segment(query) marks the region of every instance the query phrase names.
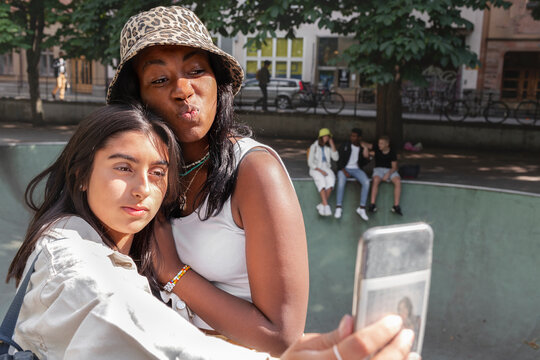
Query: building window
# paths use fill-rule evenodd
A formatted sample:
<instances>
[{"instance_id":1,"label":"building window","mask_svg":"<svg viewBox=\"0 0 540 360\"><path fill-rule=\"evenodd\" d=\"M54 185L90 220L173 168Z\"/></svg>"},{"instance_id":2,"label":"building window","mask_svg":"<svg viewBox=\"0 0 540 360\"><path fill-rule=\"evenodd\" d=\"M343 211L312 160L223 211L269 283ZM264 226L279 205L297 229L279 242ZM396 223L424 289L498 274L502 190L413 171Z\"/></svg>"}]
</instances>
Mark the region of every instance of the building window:
<instances>
[{"instance_id":1,"label":"building window","mask_svg":"<svg viewBox=\"0 0 540 360\"><path fill-rule=\"evenodd\" d=\"M0 55L0 74L3 75L12 75L13 73L13 54L11 53L7 53L9 54L4 54Z\"/></svg>"},{"instance_id":2,"label":"building window","mask_svg":"<svg viewBox=\"0 0 540 360\"><path fill-rule=\"evenodd\" d=\"M302 80L302 73L303 63L301 62L292 61L291 64L291 72L290 77L293 78Z\"/></svg>"},{"instance_id":3,"label":"building window","mask_svg":"<svg viewBox=\"0 0 540 360\"><path fill-rule=\"evenodd\" d=\"M335 75L335 71L333 70L320 70L319 73L319 78L318 80L319 84L331 86L334 82Z\"/></svg>"},{"instance_id":4,"label":"building window","mask_svg":"<svg viewBox=\"0 0 540 360\"><path fill-rule=\"evenodd\" d=\"M504 58L504 64L501 91L501 98L508 100L520 101L528 99L536 99L540 94L540 52L508 52Z\"/></svg>"},{"instance_id":5,"label":"building window","mask_svg":"<svg viewBox=\"0 0 540 360\"><path fill-rule=\"evenodd\" d=\"M258 51L255 43L253 41L250 46L247 47L247 56L249 57L256 56L254 57L258 56ZM253 39L251 38L247 39L249 40Z\"/></svg>"},{"instance_id":6,"label":"building window","mask_svg":"<svg viewBox=\"0 0 540 360\"><path fill-rule=\"evenodd\" d=\"M54 58L54 57L52 49L47 49L42 51L40 58L39 66L39 70L40 76L45 76L50 77L54 76L54 70L52 66Z\"/></svg>"},{"instance_id":7,"label":"building window","mask_svg":"<svg viewBox=\"0 0 540 360\"><path fill-rule=\"evenodd\" d=\"M338 85L337 80L342 79L339 83L339 87L350 87L350 80L348 76L346 81L340 77L339 71L341 70L343 75L344 68L347 68L348 64L342 60L338 61L337 58L348 48L355 43L354 39L342 37L318 37L317 59L318 79L319 84Z\"/></svg>"},{"instance_id":8,"label":"building window","mask_svg":"<svg viewBox=\"0 0 540 360\"><path fill-rule=\"evenodd\" d=\"M76 84L87 85L92 85L92 66L91 62L82 57L79 59L74 59L73 62L74 66L75 80Z\"/></svg>"},{"instance_id":9,"label":"building window","mask_svg":"<svg viewBox=\"0 0 540 360\"><path fill-rule=\"evenodd\" d=\"M256 73L258 69L258 62L256 61L247 61L246 66L246 77L247 79L254 78L256 77Z\"/></svg>"},{"instance_id":10,"label":"building window","mask_svg":"<svg viewBox=\"0 0 540 360\"><path fill-rule=\"evenodd\" d=\"M282 38L276 38L272 39L266 39L266 44L263 44L260 50L256 49L255 44L246 48L246 78L254 78L258 69L262 66L265 60L269 60L272 64L269 69L272 77L283 78L302 78L303 60L303 38L290 39ZM248 37L248 41L253 39Z\"/></svg>"},{"instance_id":11,"label":"building window","mask_svg":"<svg viewBox=\"0 0 540 360\"><path fill-rule=\"evenodd\" d=\"M261 51L261 55L264 57L272 57L273 55L273 39L271 39L267 38L262 44Z\"/></svg>"},{"instance_id":12,"label":"building window","mask_svg":"<svg viewBox=\"0 0 540 360\"><path fill-rule=\"evenodd\" d=\"M292 53L291 55L292 57L301 58L303 57L303 39L301 38L297 38L292 40Z\"/></svg>"},{"instance_id":13,"label":"building window","mask_svg":"<svg viewBox=\"0 0 540 360\"><path fill-rule=\"evenodd\" d=\"M318 66L333 66L332 60L338 55L338 38L319 38L318 53Z\"/></svg>"},{"instance_id":14,"label":"building window","mask_svg":"<svg viewBox=\"0 0 540 360\"><path fill-rule=\"evenodd\" d=\"M280 78L286 78L287 76L287 62L285 61L278 61L276 62L275 71L275 77Z\"/></svg>"},{"instance_id":15,"label":"building window","mask_svg":"<svg viewBox=\"0 0 540 360\"><path fill-rule=\"evenodd\" d=\"M288 57L288 43L287 39L283 38L278 38L276 41L276 57Z\"/></svg>"}]
</instances>

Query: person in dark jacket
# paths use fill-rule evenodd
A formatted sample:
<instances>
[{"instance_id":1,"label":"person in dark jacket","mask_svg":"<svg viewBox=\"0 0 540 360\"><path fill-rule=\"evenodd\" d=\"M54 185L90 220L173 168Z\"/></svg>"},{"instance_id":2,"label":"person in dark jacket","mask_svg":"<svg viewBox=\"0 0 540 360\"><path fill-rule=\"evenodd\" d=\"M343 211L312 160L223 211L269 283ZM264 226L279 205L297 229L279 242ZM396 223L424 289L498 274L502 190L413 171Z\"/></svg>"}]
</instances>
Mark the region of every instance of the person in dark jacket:
<instances>
[{"instance_id":1,"label":"person in dark jacket","mask_svg":"<svg viewBox=\"0 0 540 360\"><path fill-rule=\"evenodd\" d=\"M337 186L337 192L336 209L333 217L339 219L342 215L342 205L347 178L355 178L361 185L361 192L360 205L355 211L363 220L367 221L368 217L365 210L370 184L368 177L362 168L369 160L369 155L368 148L362 145L362 130L357 128L352 128L350 136L350 140L341 145L339 149L339 159L337 165L337 175L338 179Z\"/></svg>"},{"instance_id":2,"label":"person in dark jacket","mask_svg":"<svg viewBox=\"0 0 540 360\"><path fill-rule=\"evenodd\" d=\"M265 60L263 66L257 72L256 77L259 83L260 88L262 93L262 97L257 100L253 105L255 109L258 104L261 104L264 112L268 111L267 106L267 101L268 97L267 90L267 86L270 80L270 76L269 67L272 63L268 60Z\"/></svg>"}]
</instances>

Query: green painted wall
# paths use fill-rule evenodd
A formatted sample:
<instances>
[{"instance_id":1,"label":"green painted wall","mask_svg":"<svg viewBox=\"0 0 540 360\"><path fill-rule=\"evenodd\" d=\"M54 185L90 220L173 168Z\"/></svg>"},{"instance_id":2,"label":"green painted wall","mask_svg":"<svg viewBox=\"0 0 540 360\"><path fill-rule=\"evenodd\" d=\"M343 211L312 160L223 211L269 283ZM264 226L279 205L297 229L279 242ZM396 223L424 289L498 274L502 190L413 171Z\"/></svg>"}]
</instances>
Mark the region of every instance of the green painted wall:
<instances>
[{"instance_id":1,"label":"green painted wall","mask_svg":"<svg viewBox=\"0 0 540 360\"><path fill-rule=\"evenodd\" d=\"M423 356L428 359L540 359L540 351L530 346L540 341L540 196L416 183L406 183L403 187L402 205L404 217L391 214L392 186L384 183L377 203L379 210L366 224L354 211L359 201L359 184L348 183L342 219L337 220L332 217L321 218L314 209L319 200L312 180L294 180L301 204L307 231L310 262L310 297L307 331L324 331L334 328L343 314L351 311L354 264L358 237L369 227L381 225L419 221L426 221L433 227L435 234L432 281ZM0 278L4 278L11 260L22 239L29 217L22 204L24 189L31 178L51 163L61 150L62 145L38 145L0 146L0 269ZM14 285L0 283L0 317L4 313L14 293Z\"/></svg>"}]
</instances>

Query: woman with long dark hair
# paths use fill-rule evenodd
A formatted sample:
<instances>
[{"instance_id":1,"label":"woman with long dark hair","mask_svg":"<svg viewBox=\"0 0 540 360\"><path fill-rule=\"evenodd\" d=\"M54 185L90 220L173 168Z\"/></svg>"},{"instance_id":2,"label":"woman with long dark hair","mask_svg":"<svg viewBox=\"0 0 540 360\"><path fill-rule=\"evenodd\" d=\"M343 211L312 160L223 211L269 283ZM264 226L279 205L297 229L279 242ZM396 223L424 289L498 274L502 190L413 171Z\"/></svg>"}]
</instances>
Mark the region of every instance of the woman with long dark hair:
<instances>
[{"instance_id":1,"label":"woman with long dark hair","mask_svg":"<svg viewBox=\"0 0 540 360\"><path fill-rule=\"evenodd\" d=\"M242 345L279 355L303 333L307 309L309 283L306 237L300 206L291 181L281 160L274 150L250 138L250 130L234 121L233 98L243 81L243 71L236 59L215 46L205 27L192 12L181 6L155 8L132 17L123 28L121 39L121 58L116 74L109 87L108 103L141 102L158 114L170 125L178 139L186 163L180 170L181 190L177 208L169 222L164 222L157 234L162 256L155 264L159 280L167 285L162 296L167 301L172 300L172 306L206 333L223 336Z\"/></svg>"},{"instance_id":2,"label":"woman with long dark hair","mask_svg":"<svg viewBox=\"0 0 540 360\"><path fill-rule=\"evenodd\" d=\"M26 200L34 215L22 245L11 264L7 278L20 280L36 260L17 323L13 340L26 350L30 350L43 359L230 359L269 359L267 354L259 353L207 336L152 296L151 289L157 286L156 282L146 280L154 278L152 260L157 247L153 237L154 217L160 209L166 216L177 200L177 164L181 163L173 134L165 125L140 108L113 105L100 109L83 121L58 158L52 165L32 180L25 194ZM305 336L288 349L282 359L332 359L335 353L349 356L367 353L372 347L362 349L357 334L352 335L352 318L345 318L335 332L323 335L315 334ZM400 317L384 320L385 344L397 334L401 325ZM392 340L394 351L407 351L401 335ZM43 201L35 202L34 194L43 180L45 184ZM381 328L363 329L363 338L381 335Z\"/></svg>"},{"instance_id":3,"label":"woman with long dark hair","mask_svg":"<svg viewBox=\"0 0 540 360\"><path fill-rule=\"evenodd\" d=\"M156 234L160 251L155 263L158 280L163 285L162 298L172 301L172 306L204 331L261 351L280 354L296 339L296 343L283 354L283 358L360 358L381 350L374 359L406 359L411 340L409 332L400 331L400 317L391 317L353 334L351 318L344 319L337 330L329 334L302 336L305 322L308 296L308 270L306 237L300 206L291 181L281 160L274 150L249 138L250 129L235 123L232 98L240 89L243 79L243 71L237 60L214 45L206 28L192 11L178 6L155 8L131 17L121 32L121 59L108 91L107 103L142 103L161 116L173 130L178 140L185 162L180 169L180 193L176 210L156 228Z\"/></svg>"},{"instance_id":4,"label":"woman with long dark hair","mask_svg":"<svg viewBox=\"0 0 540 360\"><path fill-rule=\"evenodd\" d=\"M29 288L25 296L13 338L19 345L45 359L201 359L226 358L267 359L267 354L259 354L206 336L155 298L150 291L158 286L154 279L152 260L157 248L153 239L154 217L160 209L166 214L177 199L177 164L181 163L175 138L170 129L153 115L137 107L114 105L98 110L83 121L57 160L30 182L25 195L27 203L35 213L23 242L11 265L7 278L19 281L37 256L35 269L31 276ZM36 203L34 196L41 181L45 181L45 193L43 201Z\"/></svg>"}]
</instances>

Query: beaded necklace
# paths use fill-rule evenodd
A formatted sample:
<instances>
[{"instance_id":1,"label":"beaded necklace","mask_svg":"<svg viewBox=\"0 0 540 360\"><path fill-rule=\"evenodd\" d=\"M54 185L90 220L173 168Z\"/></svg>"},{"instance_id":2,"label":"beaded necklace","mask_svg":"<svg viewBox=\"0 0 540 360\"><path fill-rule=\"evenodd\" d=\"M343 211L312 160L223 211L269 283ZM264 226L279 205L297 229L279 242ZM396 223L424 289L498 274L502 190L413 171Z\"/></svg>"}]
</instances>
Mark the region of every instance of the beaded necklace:
<instances>
[{"instance_id":1,"label":"beaded necklace","mask_svg":"<svg viewBox=\"0 0 540 360\"><path fill-rule=\"evenodd\" d=\"M205 156L202 158L186 166L183 166L184 169L192 167L189 170L183 173L180 173L180 177L183 177L187 175L194 170L202 166L208 159L210 155L208 151Z\"/></svg>"},{"instance_id":2,"label":"beaded necklace","mask_svg":"<svg viewBox=\"0 0 540 360\"><path fill-rule=\"evenodd\" d=\"M182 166L182 169L188 169L196 165L197 165L206 160L209 155L209 151L207 151L205 155L200 159L189 164Z\"/></svg>"}]
</instances>

